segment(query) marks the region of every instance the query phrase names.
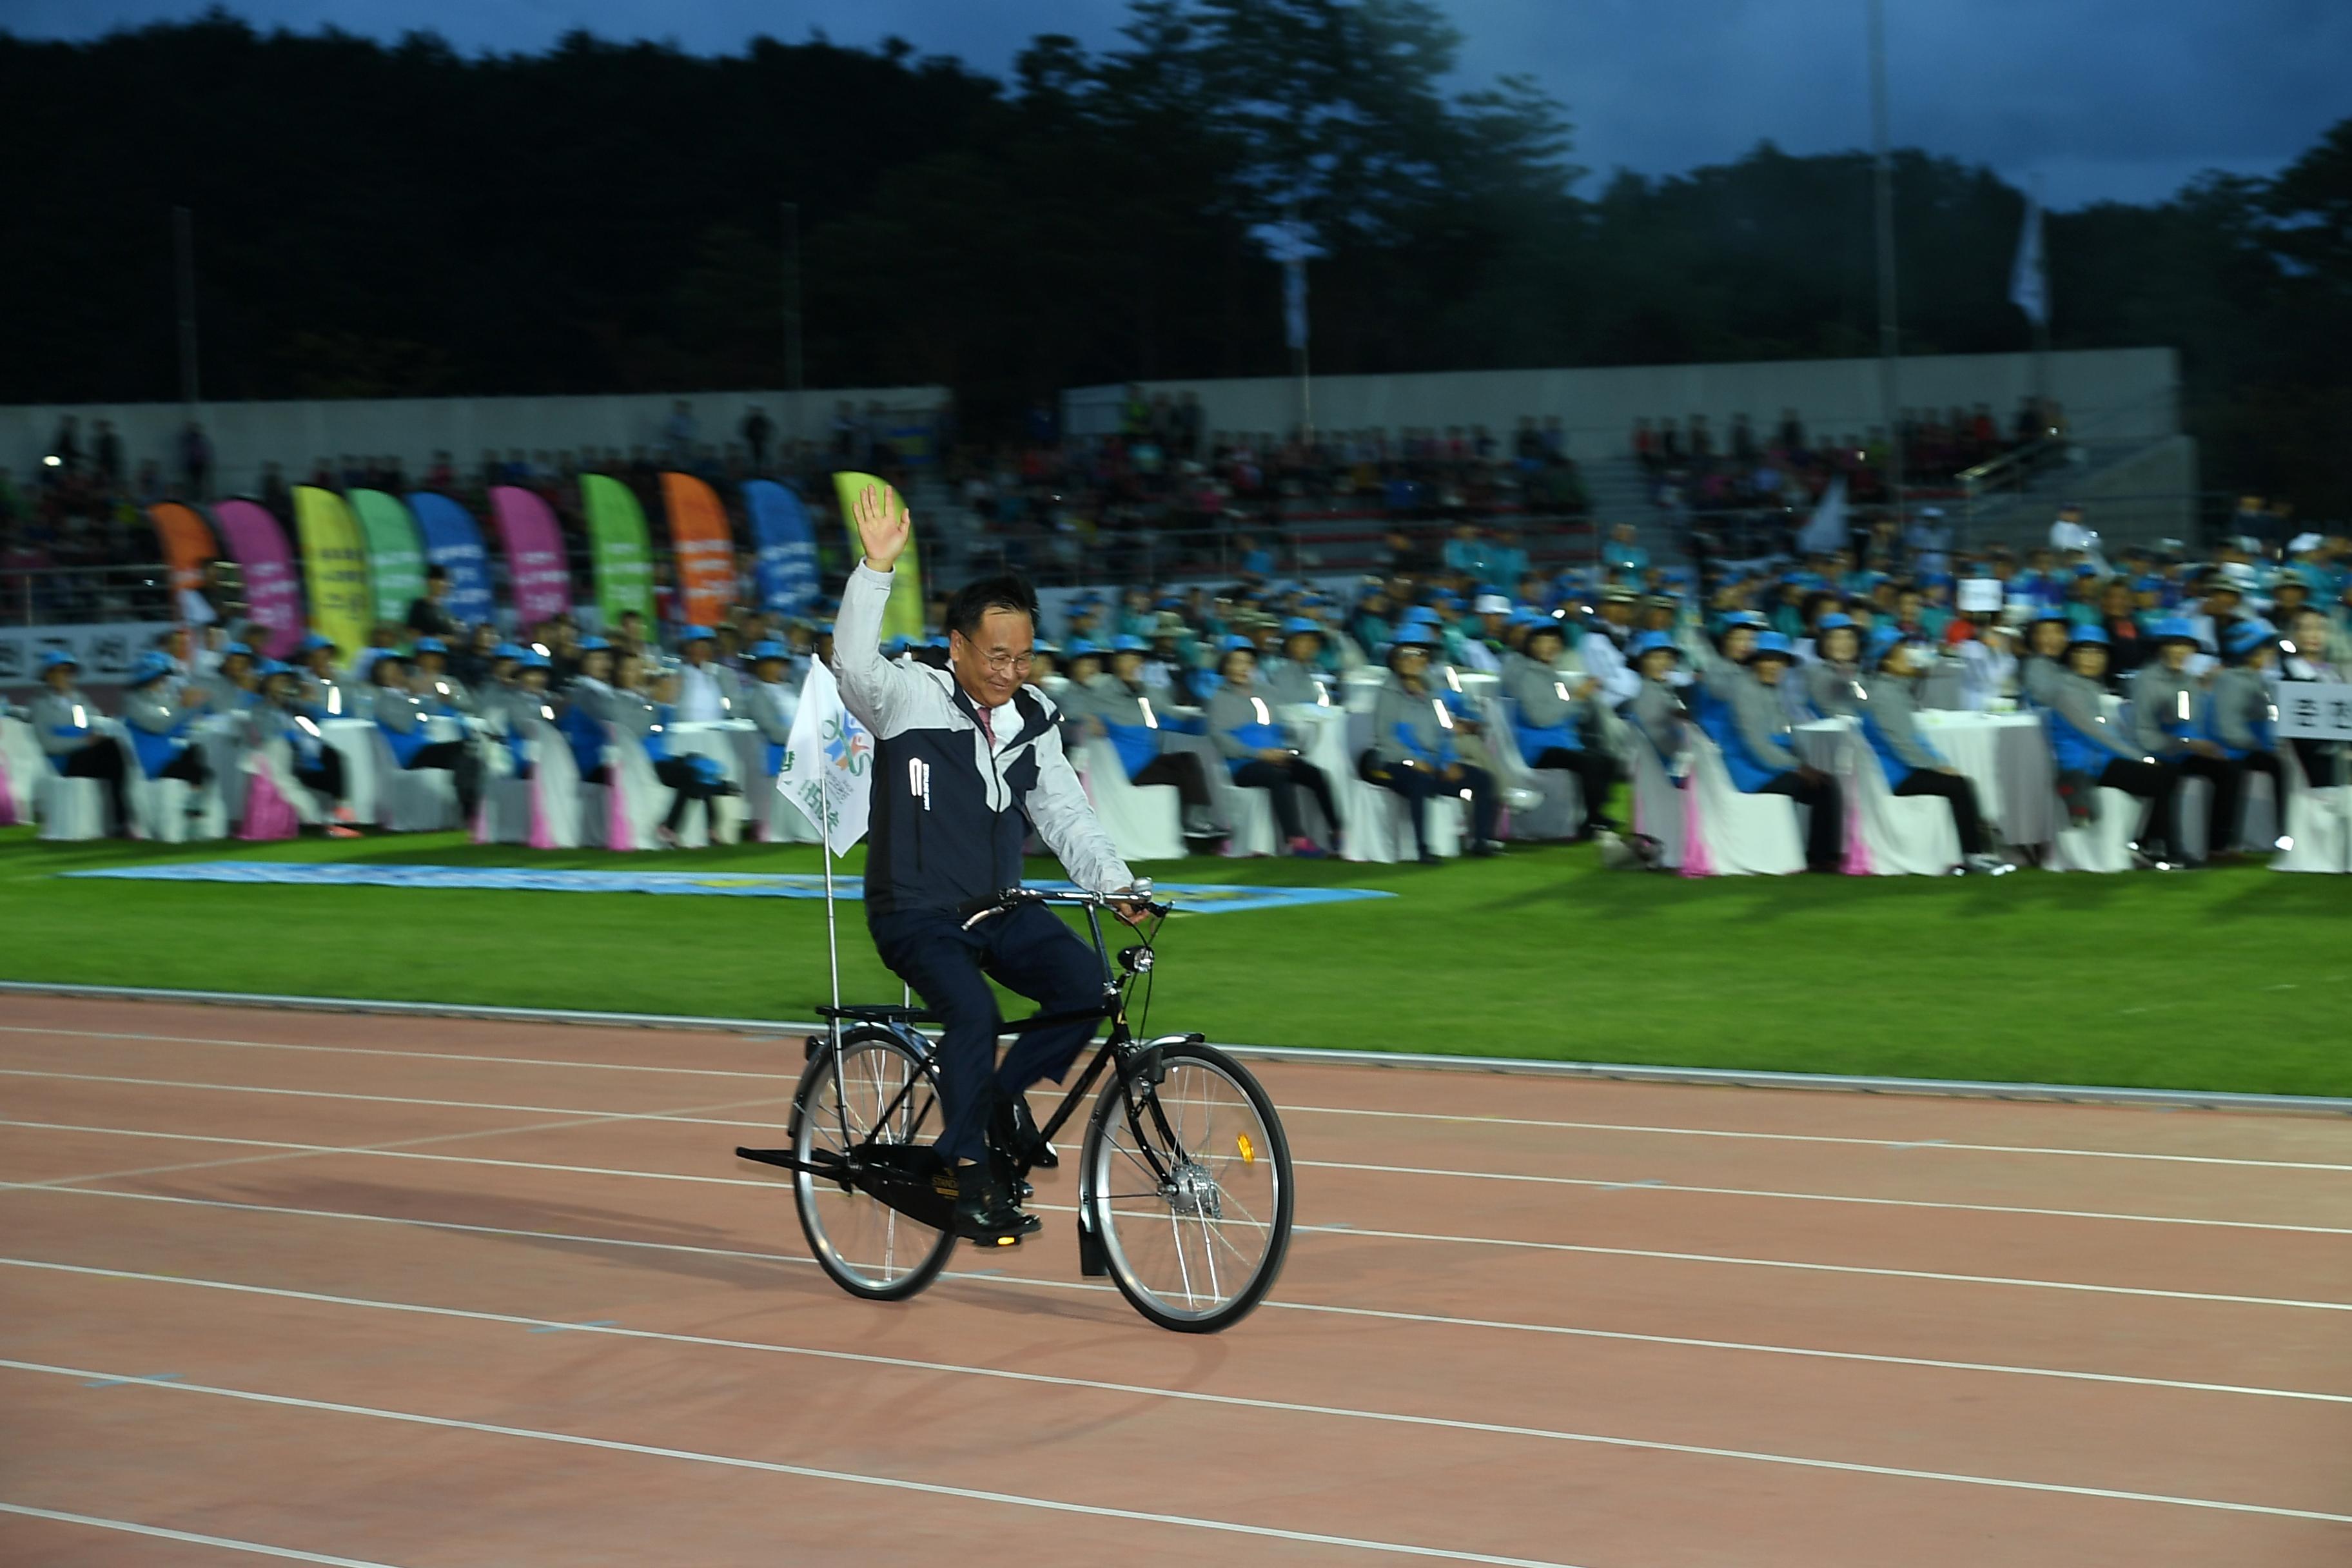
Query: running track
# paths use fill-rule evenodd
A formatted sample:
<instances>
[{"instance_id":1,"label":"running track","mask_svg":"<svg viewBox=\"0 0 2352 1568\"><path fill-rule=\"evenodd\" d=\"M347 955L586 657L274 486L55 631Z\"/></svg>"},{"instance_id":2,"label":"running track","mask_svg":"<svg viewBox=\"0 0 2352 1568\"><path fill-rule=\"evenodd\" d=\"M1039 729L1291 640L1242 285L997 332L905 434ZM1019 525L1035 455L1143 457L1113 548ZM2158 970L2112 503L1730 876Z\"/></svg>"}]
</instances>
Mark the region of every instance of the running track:
<instances>
[{"instance_id":1,"label":"running track","mask_svg":"<svg viewBox=\"0 0 2352 1568\"><path fill-rule=\"evenodd\" d=\"M1068 1172L1042 1173L1046 1234L1011 1255L962 1249L949 1278L905 1306L855 1302L806 1262L783 1183L730 1154L783 1119L798 1040L10 997L0 1005L0 1563L593 1565L1526 1563L1615 1568L1988 1564L2344 1568L2352 1550L2352 1120L1638 1085L1342 1067L1263 1065L1299 1156L1300 1230L1273 1302L1221 1338L1164 1334L1075 1268Z\"/></svg>"}]
</instances>

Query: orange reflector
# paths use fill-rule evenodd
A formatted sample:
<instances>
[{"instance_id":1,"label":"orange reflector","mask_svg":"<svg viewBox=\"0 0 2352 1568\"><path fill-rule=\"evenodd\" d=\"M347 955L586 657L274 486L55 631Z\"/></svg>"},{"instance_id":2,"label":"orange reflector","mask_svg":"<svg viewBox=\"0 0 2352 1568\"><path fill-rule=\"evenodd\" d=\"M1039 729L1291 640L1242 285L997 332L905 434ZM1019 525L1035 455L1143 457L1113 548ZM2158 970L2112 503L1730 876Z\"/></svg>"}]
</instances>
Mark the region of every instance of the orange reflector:
<instances>
[{"instance_id":1,"label":"orange reflector","mask_svg":"<svg viewBox=\"0 0 2352 1568\"><path fill-rule=\"evenodd\" d=\"M1255 1158L1255 1148L1252 1141L1246 1133L1239 1133L1236 1138L1238 1152L1242 1160L1245 1163L1253 1163Z\"/></svg>"}]
</instances>

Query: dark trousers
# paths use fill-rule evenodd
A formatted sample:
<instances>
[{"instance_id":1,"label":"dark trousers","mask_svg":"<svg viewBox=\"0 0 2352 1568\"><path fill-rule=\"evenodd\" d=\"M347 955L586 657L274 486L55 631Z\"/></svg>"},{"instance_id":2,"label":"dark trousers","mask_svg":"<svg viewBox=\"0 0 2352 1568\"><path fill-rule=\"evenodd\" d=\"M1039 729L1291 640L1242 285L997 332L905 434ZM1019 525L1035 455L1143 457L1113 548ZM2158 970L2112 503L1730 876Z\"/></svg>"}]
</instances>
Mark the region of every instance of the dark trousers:
<instances>
[{"instance_id":1,"label":"dark trousers","mask_svg":"<svg viewBox=\"0 0 2352 1568\"><path fill-rule=\"evenodd\" d=\"M2153 819L2163 837L2166 858L2176 862L2185 861L2187 858L2179 838L2175 807L2179 773L2163 761L2147 762L2118 758L2107 763L2094 782L2100 786L2120 790L2153 803Z\"/></svg>"},{"instance_id":2,"label":"dark trousers","mask_svg":"<svg viewBox=\"0 0 2352 1568\"><path fill-rule=\"evenodd\" d=\"M1172 785L1178 789L1183 808L1206 811L1213 801L1199 753L1190 751L1162 752L1131 776L1131 782L1139 786Z\"/></svg>"},{"instance_id":3,"label":"dark trousers","mask_svg":"<svg viewBox=\"0 0 2352 1568\"><path fill-rule=\"evenodd\" d=\"M1340 823L1328 779L1318 767L1297 757L1284 764L1255 759L1243 763L1232 772L1235 784L1246 788L1262 788L1268 791L1286 842L1307 837L1295 792L1301 787L1312 794L1333 834L1335 845Z\"/></svg>"},{"instance_id":4,"label":"dark trousers","mask_svg":"<svg viewBox=\"0 0 2352 1568\"><path fill-rule=\"evenodd\" d=\"M1614 824L1605 814L1608 796L1615 783L1616 767L1613 756L1594 747L1576 750L1549 746L1528 763L1537 771L1563 770L1573 772L1579 779L1583 803L1582 830L1587 833Z\"/></svg>"},{"instance_id":5,"label":"dark trousers","mask_svg":"<svg viewBox=\"0 0 2352 1568\"><path fill-rule=\"evenodd\" d=\"M1898 796L1940 795L1948 803L1955 822L1961 853L1965 858L1984 854L1987 847L1979 806L1972 782L1965 776L1916 768L1892 793Z\"/></svg>"},{"instance_id":6,"label":"dark trousers","mask_svg":"<svg viewBox=\"0 0 2352 1568\"><path fill-rule=\"evenodd\" d=\"M419 750L404 766L407 771L433 768L451 772L463 818L470 823L479 800L481 763L478 755L471 745L462 741L448 741L431 743Z\"/></svg>"},{"instance_id":7,"label":"dark trousers","mask_svg":"<svg viewBox=\"0 0 2352 1568\"><path fill-rule=\"evenodd\" d=\"M1843 794L1835 780L1822 773L1811 779L1794 771L1775 775L1753 793L1786 795L1810 807L1806 855L1809 867L1815 871L1836 870L1842 866L1843 827Z\"/></svg>"},{"instance_id":8,"label":"dark trousers","mask_svg":"<svg viewBox=\"0 0 2352 1568\"><path fill-rule=\"evenodd\" d=\"M1410 800L1417 848L1420 854L1428 856L1427 802L1437 795L1465 791L1470 793L1471 842L1475 845L1493 839L1497 813L1492 777L1486 770L1463 763L1458 780L1446 780L1438 770L1423 766L1391 765L1380 784Z\"/></svg>"},{"instance_id":9,"label":"dark trousers","mask_svg":"<svg viewBox=\"0 0 2352 1568\"><path fill-rule=\"evenodd\" d=\"M2224 757L2210 757L2193 752L2170 760L2179 778L2202 777L2210 782L2206 844L2209 855L2221 852L2235 843L2244 768L2240 761ZM2175 810L2179 809L2176 793Z\"/></svg>"},{"instance_id":10,"label":"dark trousers","mask_svg":"<svg viewBox=\"0 0 2352 1568\"><path fill-rule=\"evenodd\" d=\"M654 762L654 771L662 784L673 790L674 799L664 824L673 835L679 830L688 808L697 800L704 803L707 827L710 822L709 800L726 792L722 782L706 782L685 758L668 757Z\"/></svg>"},{"instance_id":11,"label":"dark trousers","mask_svg":"<svg viewBox=\"0 0 2352 1568\"><path fill-rule=\"evenodd\" d=\"M1059 1081L1096 1029L1098 1018L1053 1026L1019 1036L999 1068L995 1053L1001 1016L989 977L1050 1012L1090 1008L1104 997L1105 983L1100 960L1055 915L1044 906L1026 904L990 916L968 931L950 911L920 910L873 915L867 922L881 958L942 1022L936 1058L940 1084L942 1128L937 1147L950 1160L984 1159L986 1121L998 1099L1017 1096L1045 1078Z\"/></svg>"},{"instance_id":12,"label":"dark trousers","mask_svg":"<svg viewBox=\"0 0 2352 1568\"><path fill-rule=\"evenodd\" d=\"M58 759L58 769L62 776L100 780L102 784L111 808L115 833L127 836L132 828L126 801L124 759L121 747L112 739L99 738Z\"/></svg>"},{"instance_id":13,"label":"dark trousers","mask_svg":"<svg viewBox=\"0 0 2352 1568\"><path fill-rule=\"evenodd\" d=\"M346 794L344 767L340 752L331 746L322 746L315 759L305 759L298 752L293 771L296 780L313 792L324 795L338 805L343 801Z\"/></svg>"},{"instance_id":14,"label":"dark trousers","mask_svg":"<svg viewBox=\"0 0 2352 1568\"><path fill-rule=\"evenodd\" d=\"M2288 741L2294 747L2307 786L2315 789L2333 787L2346 780L2340 773L2338 742L2295 737Z\"/></svg>"}]
</instances>

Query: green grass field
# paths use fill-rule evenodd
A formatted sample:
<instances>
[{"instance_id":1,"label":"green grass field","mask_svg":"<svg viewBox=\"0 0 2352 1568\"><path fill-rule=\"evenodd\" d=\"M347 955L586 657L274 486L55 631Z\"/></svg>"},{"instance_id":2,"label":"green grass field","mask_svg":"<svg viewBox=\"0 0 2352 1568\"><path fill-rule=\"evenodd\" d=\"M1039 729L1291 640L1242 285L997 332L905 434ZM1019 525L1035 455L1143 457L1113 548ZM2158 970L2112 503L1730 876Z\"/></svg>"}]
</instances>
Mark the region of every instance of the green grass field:
<instances>
[{"instance_id":1,"label":"green grass field","mask_svg":"<svg viewBox=\"0 0 2352 1568\"><path fill-rule=\"evenodd\" d=\"M1395 891L1396 899L1175 919L1163 935L1153 1025L1252 1043L1752 1068L2336 1095L2352 1094L2352 1045L2343 1017L2352 882L2243 868L2180 876L1719 879L1600 872L1590 849L1531 846L1494 862L1422 867L1201 859L1154 868L1163 880L1355 886ZM550 854L470 846L456 834L267 846L50 846L0 829L0 978L735 1016L803 1017L826 991L823 904L814 900L60 880L56 872L147 860L251 858L646 869L817 871L814 848L749 847L665 855ZM845 996L895 1000L898 988L877 962L854 902L842 906Z\"/></svg>"}]
</instances>

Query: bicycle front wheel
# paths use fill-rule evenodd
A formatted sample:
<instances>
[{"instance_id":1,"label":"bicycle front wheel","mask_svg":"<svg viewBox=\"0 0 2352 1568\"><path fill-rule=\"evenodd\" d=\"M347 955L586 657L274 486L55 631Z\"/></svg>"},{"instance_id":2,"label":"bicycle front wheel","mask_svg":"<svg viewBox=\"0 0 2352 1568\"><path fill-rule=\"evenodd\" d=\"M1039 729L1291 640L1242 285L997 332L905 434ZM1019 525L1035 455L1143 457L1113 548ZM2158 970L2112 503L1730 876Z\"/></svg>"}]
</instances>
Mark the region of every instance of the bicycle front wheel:
<instances>
[{"instance_id":1,"label":"bicycle front wheel","mask_svg":"<svg viewBox=\"0 0 2352 1568\"><path fill-rule=\"evenodd\" d=\"M1081 1163L1087 1177L1086 1217L1118 1290L1148 1321L1178 1332L1213 1332L1230 1326L1255 1307L1274 1283L1284 1259L1292 1225L1294 1193L1290 1152L1274 1104L1252 1073L1225 1054L1203 1044L1185 1043L1164 1047L1160 1058L1166 1076L1156 1087L1121 1070L1107 1087L1089 1123Z\"/></svg>"},{"instance_id":2,"label":"bicycle front wheel","mask_svg":"<svg viewBox=\"0 0 2352 1568\"><path fill-rule=\"evenodd\" d=\"M931 1135L940 1123L934 1086L918 1052L887 1030L853 1032L836 1053L821 1047L808 1064L795 1096L791 1127L793 1153L799 1161L837 1165L853 1156L866 1160L917 1156L917 1139ZM794 1173L795 1204L805 1237L819 1265L845 1290L867 1300L903 1300L927 1287L946 1265L953 1245L953 1233L922 1224L854 1184L800 1171Z\"/></svg>"}]
</instances>

